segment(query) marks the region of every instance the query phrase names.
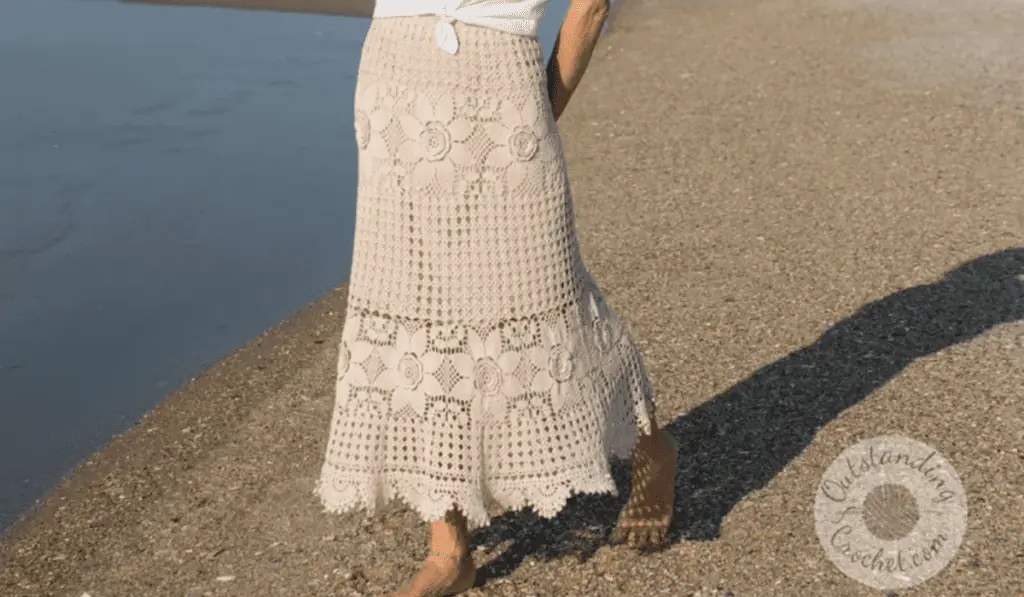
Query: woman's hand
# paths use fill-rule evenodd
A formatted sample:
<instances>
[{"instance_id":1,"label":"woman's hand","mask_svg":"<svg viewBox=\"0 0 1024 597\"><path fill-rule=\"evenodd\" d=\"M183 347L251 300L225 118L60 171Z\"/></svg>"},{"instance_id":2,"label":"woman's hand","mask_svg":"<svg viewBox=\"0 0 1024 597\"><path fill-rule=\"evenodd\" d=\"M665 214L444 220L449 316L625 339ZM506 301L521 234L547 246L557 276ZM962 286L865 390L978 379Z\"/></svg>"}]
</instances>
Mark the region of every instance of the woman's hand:
<instances>
[{"instance_id":1,"label":"woman's hand","mask_svg":"<svg viewBox=\"0 0 1024 597\"><path fill-rule=\"evenodd\" d=\"M570 5L559 31L547 70L548 91L555 120L559 118L564 111L571 96L578 86L586 69L609 12L609 0L570 0Z\"/></svg>"}]
</instances>

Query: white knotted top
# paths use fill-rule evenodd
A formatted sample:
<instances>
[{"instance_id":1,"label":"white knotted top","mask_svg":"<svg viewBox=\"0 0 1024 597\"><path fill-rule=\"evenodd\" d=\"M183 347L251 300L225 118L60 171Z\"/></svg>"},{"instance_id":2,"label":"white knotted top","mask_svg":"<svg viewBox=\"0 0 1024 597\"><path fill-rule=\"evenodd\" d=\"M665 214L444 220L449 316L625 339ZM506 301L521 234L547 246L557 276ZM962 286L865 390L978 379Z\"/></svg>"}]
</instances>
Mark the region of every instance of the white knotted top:
<instances>
[{"instance_id":1,"label":"white knotted top","mask_svg":"<svg viewBox=\"0 0 1024 597\"><path fill-rule=\"evenodd\" d=\"M536 38L539 23L547 0L376 0L373 18L380 18L410 16L437 15L441 17L435 30L437 44L448 53L455 54L458 49L458 41L452 22L457 21Z\"/></svg>"}]
</instances>

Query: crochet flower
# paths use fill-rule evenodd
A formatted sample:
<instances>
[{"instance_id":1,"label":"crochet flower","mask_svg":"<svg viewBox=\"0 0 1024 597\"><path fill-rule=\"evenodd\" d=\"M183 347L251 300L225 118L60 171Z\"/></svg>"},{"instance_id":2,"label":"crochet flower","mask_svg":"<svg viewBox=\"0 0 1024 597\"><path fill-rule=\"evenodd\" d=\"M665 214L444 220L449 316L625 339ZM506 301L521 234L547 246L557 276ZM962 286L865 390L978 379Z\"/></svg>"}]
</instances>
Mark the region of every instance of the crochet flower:
<instances>
[{"instance_id":1,"label":"crochet flower","mask_svg":"<svg viewBox=\"0 0 1024 597\"><path fill-rule=\"evenodd\" d=\"M611 313L603 313L594 294L590 294L589 303L594 337L597 345L602 353L606 353L612 349L618 340L618 328L613 319Z\"/></svg>"},{"instance_id":2,"label":"crochet flower","mask_svg":"<svg viewBox=\"0 0 1024 597\"><path fill-rule=\"evenodd\" d=\"M393 411L398 411L407 405L420 416L425 415L427 395L443 395L445 391L435 377L428 373L437 369L443 361L443 355L433 352L427 352L428 337L426 328L421 328L412 335L404 326L398 326L396 344L379 348L379 355L387 368L377 381L378 386L384 390L394 390L391 402Z\"/></svg>"},{"instance_id":3,"label":"crochet flower","mask_svg":"<svg viewBox=\"0 0 1024 597\"><path fill-rule=\"evenodd\" d=\"M354 113L354 130L356 142L360 151L371 157L383 159L389 157L390 152L387 142L380 134L391 122L394 113L393 108L384 103L378 90L374 89L361 90Z\"/></svg>"},{"instance_id":4,"label":"crochet flower","mask_svg":"<svg viewBox=\"0 0 1024 597\"><path fill-rule=\"evenodd\" d=\"M502 352L501 334L500 329L494 328L484 340L474 329L468 330L467 339L468 354L462 353L450 356L455 369L464 377L453 389L453 394L460 397L472 397L478 392L485 401L487 415L499 418L505 414L509 398L521 393L522 389L513 375L522 355L516 352Z\"/></svg>"},{"instance_id":5,"label":"crochet flower","mask_svg":"<svg viewBox=\"0 0 1024 597\"><path fill-rule=\"evenodd\" d=\"M367 358L372 350L372 346L368 343L356 339L358 331L358 326L355 321L346 326L339 346L339 355L337 369L338 379L349 374L352 362L358 363L361 362Z\"/></svg>"},{"instance_id":6,"label":"crochet flower","mask_svg":"<svg viewBox=\"0 0 1024 597\"><path fill-rule=\"evenodd\" d=\"M548 134L546 122L537 101L527 100L522 108L518 108L508 101L502 103L499 113L500 120L487 126L485 130L491 141L497 146L489 152L486 162L487 166L506 170L509 187L514 190L527 178L530 170L529 164L537 154L541 146L541 142Z\"/></svg>"},{"instance_id":7,"label":"crochet flower","mask_svg":"<svg viewBox=\"0 0 1024 597\"><path fill-rule=\"evenodd\" d=\"M464 143L472 133L472 125L466 120L455 117L455 107L451 96L443 95L434 103L422 96L417 97L412 114L404 113L399 116L402 127L408 139L398 148L398 155L401 160L415 165L412 171L414 181L418 188L436 180L447 187L456 181L455 165L467 166L475 162L472 153Z\"/></svg>"},{"instance_id":8,"label":"crochet flower","mask_svg":"<svg viewBox=\"0 0 1024 597\"><path fill-rule=\"evenodd\" d=\"M371 131L371 125L370 120L366 113L362 110L356 109L354 116L354 129L357 145L361 149L365 149L369 142Z\"/></svg>"},{"instance_id":9,"label":"crochet flower","mask_svg":"<svg viewBox=\"0 0 1024 597\"><path fill-rule=\"evenodd\" d=\"M552 327L548 329L548 342L546 346L538 346L530 351L531 360L539 370L534 377L531 389L537 392L549 392L551 399L551 403L556 413L564 407L570 398L571 390L570 384L576 365L576 352L577 344L571 336L565 333L561 329Z\"/></svg>"},{"instance_id":10,"label":"crochet flower","mask_svg":"<svg viewBox=\"0 0 1024 597\"><path fill-rule=\"evenodd\" d=\"M357 364L364 361L371 354L373 346L367 342L358 339L359 327L359 321L354 319L345 326L342 339L339 345L339 354L337 368L337 388L339 396L349 396L349 388L365 386L369 383L365 370Z\"/></svg>"}]
</instances>

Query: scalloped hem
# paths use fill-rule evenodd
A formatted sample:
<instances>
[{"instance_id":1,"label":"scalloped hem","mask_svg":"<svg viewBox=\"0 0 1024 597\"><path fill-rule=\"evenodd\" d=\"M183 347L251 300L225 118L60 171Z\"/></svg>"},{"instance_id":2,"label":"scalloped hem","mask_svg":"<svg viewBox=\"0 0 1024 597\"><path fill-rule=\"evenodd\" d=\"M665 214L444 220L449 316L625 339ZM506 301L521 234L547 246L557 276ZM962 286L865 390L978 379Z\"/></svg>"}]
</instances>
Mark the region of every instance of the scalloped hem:
<instances>
[{"instance_id":1,"label":"scalloped hem","mask_svg":"<svg viewBox=\"0 0 1024 597\"><path fill-rule=\"evenodd\" d=\"M561 512L572 497L582 494L604 494L617 496L619 492L611 473L611 461L629 458L641 433L641 428L635 428L630 438L618 437L616 445L607 447L603 461L598 463L584 476L574 475L541 484L526 486L521 482L506 485L491 483L478 490L467 488L461 491L445 490L431 487L422 481L423 475L402 474L382 475L365 475L357 479L354 475L340 475L324 470L313 492L320 500L324 511L331 514L342 514L362 510L369 518L377 517L383 509L397 499L427 523L443 518L447 512L457 508L465 516L470 530L489 526L492 519L501 514L530 507L542 518L553 518ZM444 497L430 498L430 494Z\"/></svg>"}]
</instances>

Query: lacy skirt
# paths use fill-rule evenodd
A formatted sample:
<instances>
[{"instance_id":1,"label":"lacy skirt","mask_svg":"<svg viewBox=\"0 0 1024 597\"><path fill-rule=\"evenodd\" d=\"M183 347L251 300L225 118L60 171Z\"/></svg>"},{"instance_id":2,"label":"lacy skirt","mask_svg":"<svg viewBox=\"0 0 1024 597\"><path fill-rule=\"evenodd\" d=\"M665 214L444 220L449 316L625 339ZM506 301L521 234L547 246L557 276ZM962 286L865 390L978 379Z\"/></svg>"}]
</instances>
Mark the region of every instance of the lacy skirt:
<instances>
[{"instance_id":1,"label":"lacy skirt","mask_svg":"<svg viewBox=\"0 0 1024 597\"><path fill-rule=\"evenodd\" d=\"M609 459L628 456L639 432L649 432L655 404L643 360L627 327L608 306L581 258L562 144L547 97L542 52L537 40L455 22L460 45L457 54L444 53L434 42L435 17L374 19L364 44L356 88L354 125L358 152L357 217L346 319L339 351L335 405L326 457L316 491L328 512L362 508L372 515L397 496L429 522L455 507L464 512L472 527L485 526L496 512L532 506L541 517L556 515L574 493L615 493Z\"/></svg>"}]
</instances>

